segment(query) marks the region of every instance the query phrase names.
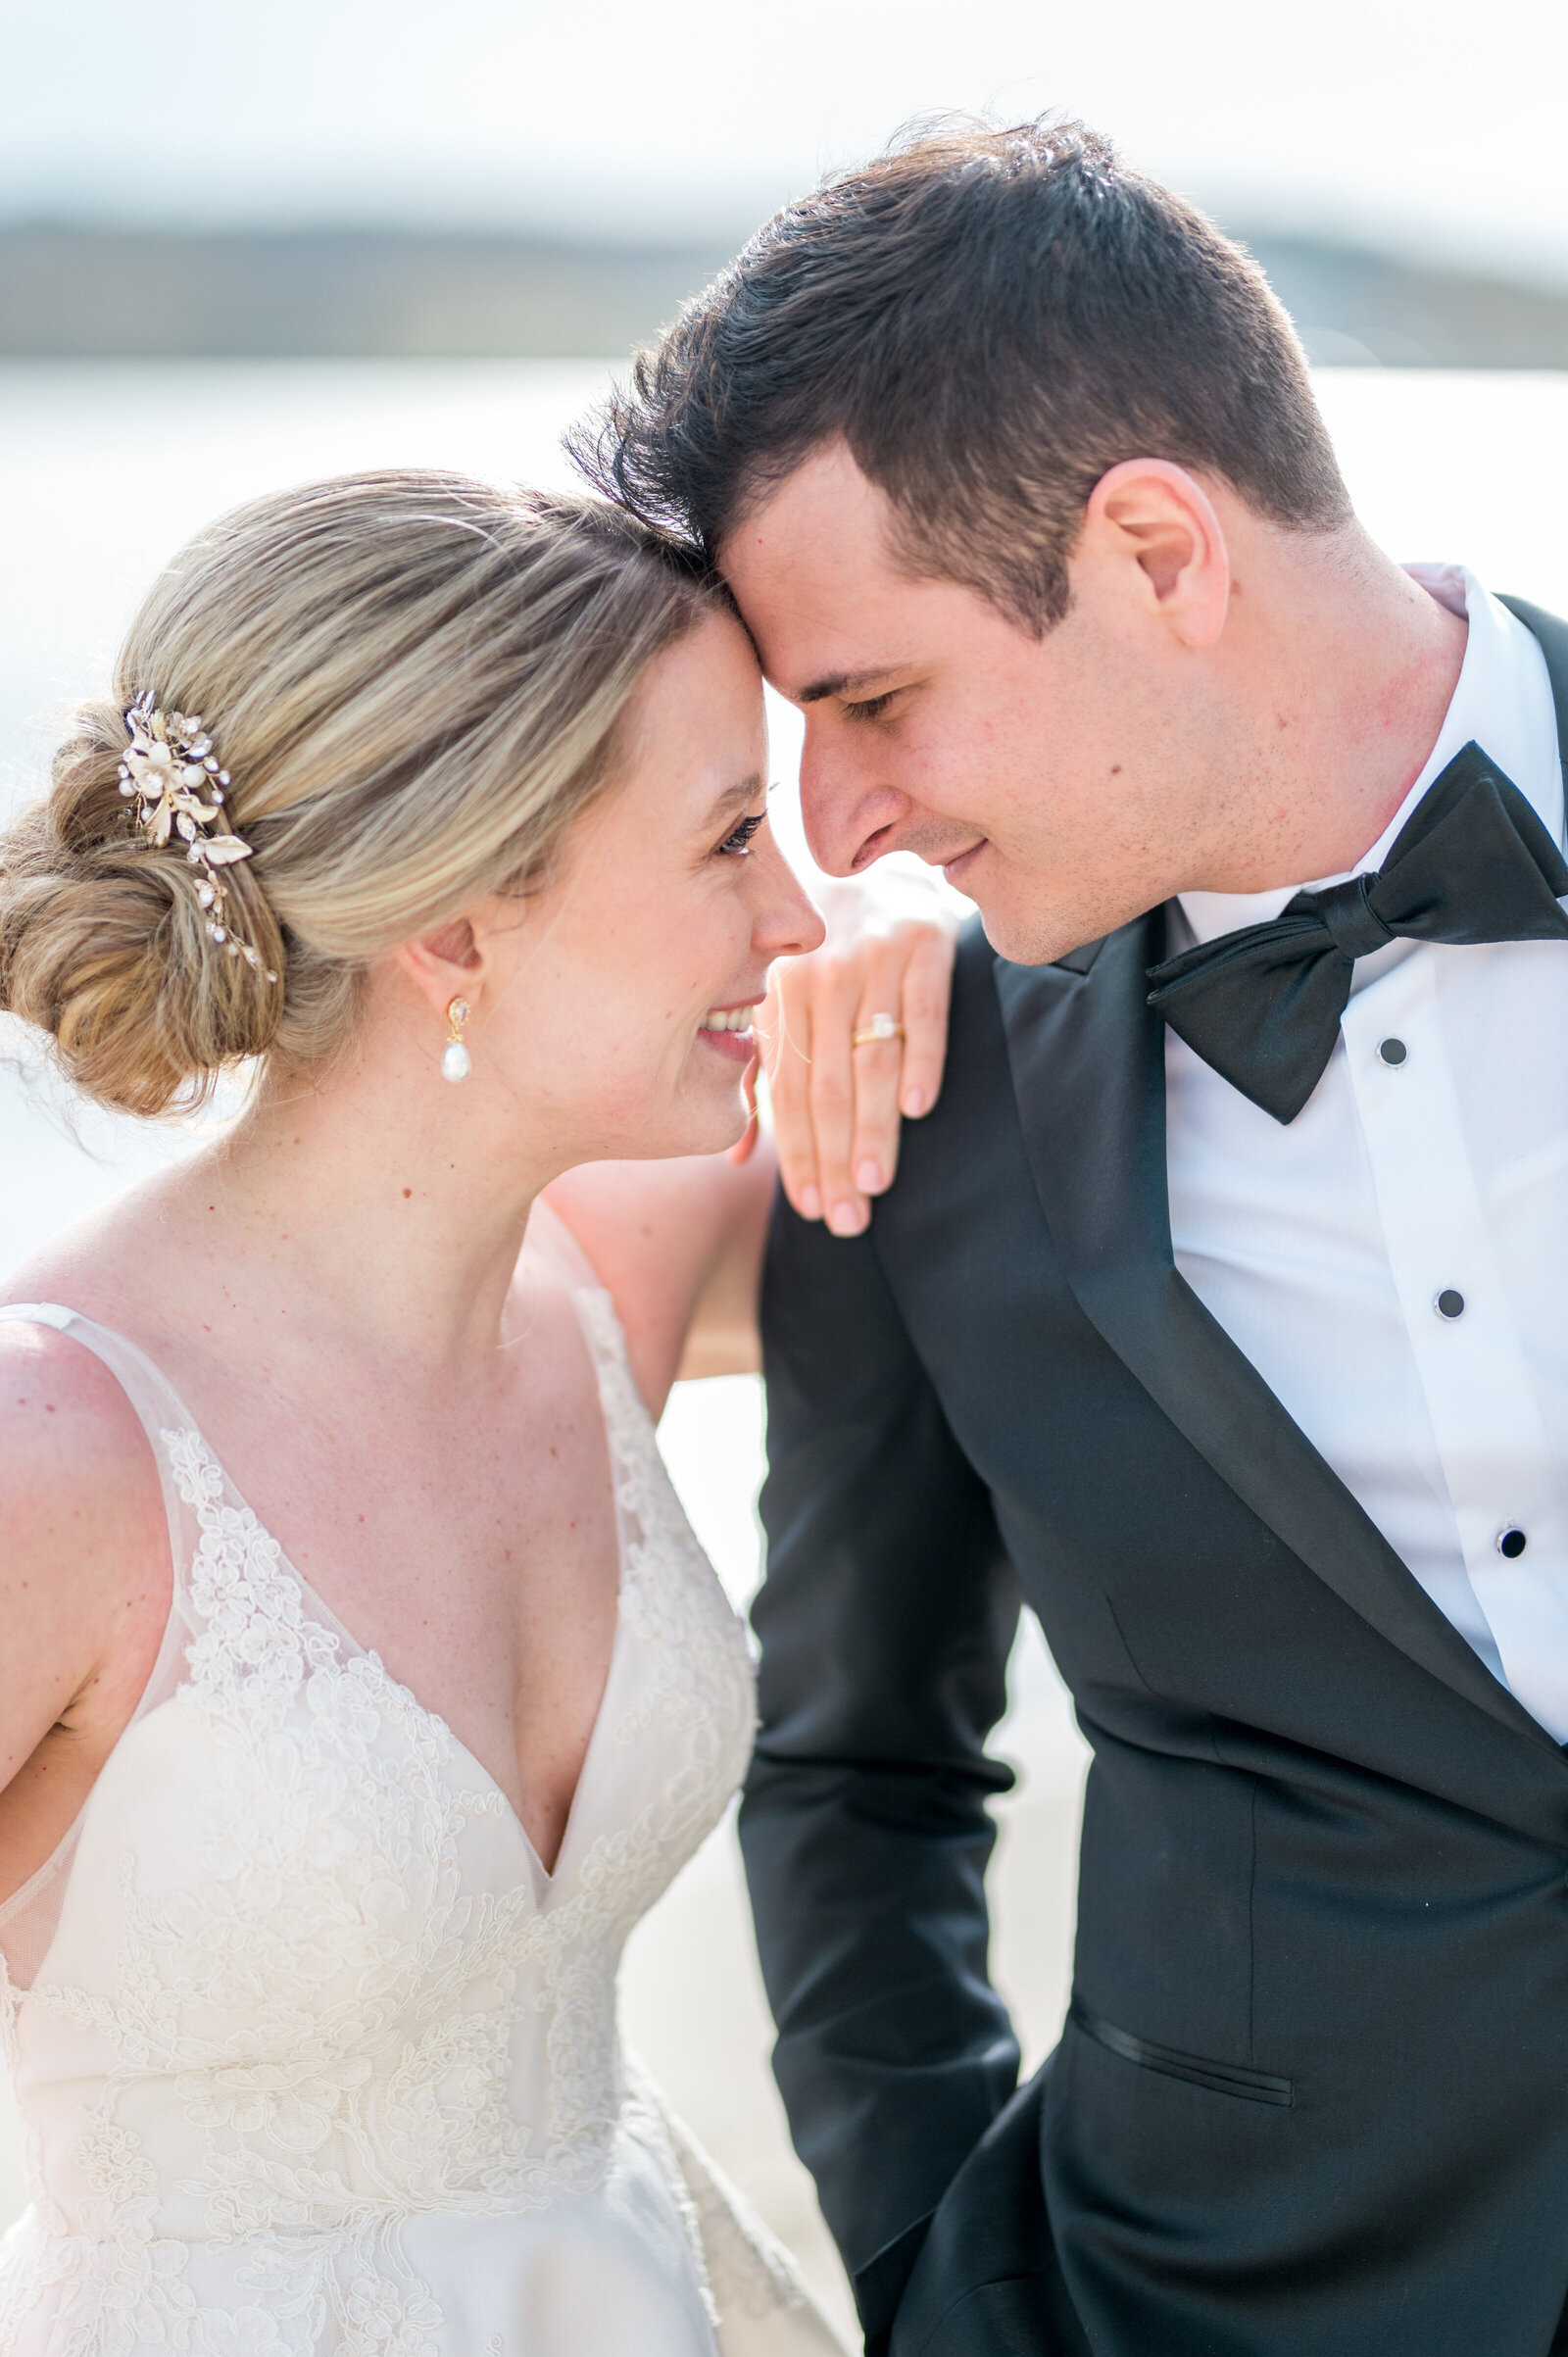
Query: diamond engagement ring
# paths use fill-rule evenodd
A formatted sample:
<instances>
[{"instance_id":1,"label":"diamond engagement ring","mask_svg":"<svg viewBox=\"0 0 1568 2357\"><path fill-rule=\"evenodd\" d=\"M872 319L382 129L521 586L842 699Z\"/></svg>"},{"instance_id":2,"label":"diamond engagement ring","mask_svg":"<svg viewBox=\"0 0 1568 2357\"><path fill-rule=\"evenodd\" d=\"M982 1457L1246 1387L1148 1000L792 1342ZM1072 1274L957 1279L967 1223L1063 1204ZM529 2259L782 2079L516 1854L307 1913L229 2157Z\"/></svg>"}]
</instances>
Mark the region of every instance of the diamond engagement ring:
<instances>
[{"instance_id":1,"label":"diamond engagement ring","mask_svg":"<svg viewBox=\"0 0 1568 2357\"><path fill-rule=\"evenodd\" d=\"M852 1049L867 1044L888 1042L905 1037L905 1026L889 1012L879 1012L874 1015L868 1025L852 1033Z\"/></svg>"}]
</instances>

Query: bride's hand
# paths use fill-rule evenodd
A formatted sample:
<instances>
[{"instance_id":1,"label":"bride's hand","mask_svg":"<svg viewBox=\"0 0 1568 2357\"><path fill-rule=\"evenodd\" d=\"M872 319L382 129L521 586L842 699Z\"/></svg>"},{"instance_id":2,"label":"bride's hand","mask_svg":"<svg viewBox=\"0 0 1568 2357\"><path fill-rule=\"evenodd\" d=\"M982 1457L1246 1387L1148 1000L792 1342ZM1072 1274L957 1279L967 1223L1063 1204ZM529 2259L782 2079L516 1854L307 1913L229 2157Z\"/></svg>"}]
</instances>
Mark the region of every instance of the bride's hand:
<instances>
[{"instance_id":1,"label":"bride's hand","mask_svg":"<svg viewBox=\"0 0 1568 2357\"><path fill-rule=\"evenodd\" d=\"M808 1219L823 1218L835 1235L858 1235L868 1223L871 1198L888 1188L897 1167L901 1118L918 1118L933 1106L942 1084L956 923L932 893L915 896L916 914L850 883L822 893L829 936L820 951L777 963L757 1029L767 1078L782 1184L793 1206ZM874 1029L879 1014L903 1026L903 1036L852 1044L855 1035Z\"/></svg>"}]
</instances>

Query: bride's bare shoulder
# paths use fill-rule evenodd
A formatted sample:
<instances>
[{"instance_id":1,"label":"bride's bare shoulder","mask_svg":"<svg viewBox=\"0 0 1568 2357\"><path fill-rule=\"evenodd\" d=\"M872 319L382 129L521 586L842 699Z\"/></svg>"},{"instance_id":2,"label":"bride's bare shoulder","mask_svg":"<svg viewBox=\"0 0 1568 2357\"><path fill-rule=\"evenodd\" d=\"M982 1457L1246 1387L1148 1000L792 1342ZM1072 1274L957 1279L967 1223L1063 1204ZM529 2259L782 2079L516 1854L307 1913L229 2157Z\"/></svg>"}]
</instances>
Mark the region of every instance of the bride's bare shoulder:
<instances>
[{"instance_id":1,"label":"bride's bare shoulder","mask_svg":"<svg viewBox=\"0 0 1568 2357\"><path fill-rule=\"evenodd\" d=\"M104 1501L111 1518L123 1516L137 1492L162 1491L141 1421L121 1384L93 1350L62 1327L61 1317L74 1314L117 1333L145 1338L150 1310L168 1277L160 1180L128 1190L44 1241L3 1283L0 1305L13 1313L0 1318L0 1519L32 1501L42 1510L53 1489L77 1493L72 1525L83 1538L96 1526ZM36 1321L24 1314L29 1304L46 1313Z\"/></svg>"},{"instance_id":2,"label":"bride's bare shoulder","mask_svg":"<svg viewBox=\"0 0 1568 2357\"><path fill-rule=\"evenodd\" d=\"M139 1495L161 1494L156 1467L138 1416L117 1380L96 1354L53 1324L23 1317L0 1318L0 1551L7 1539L48 1537L50 1554L81 1548L101 1526L123 1533Z\"/></svg>"},{"instance_id":3,"label":"bride's bare shoulder","mask_svg":"<svg viewBox=\"0 0 1568 2357\"><path fill-rule=\"evenodd\" d=\"M106 1366L89 1350L54 1326L0 1319L0 1618L7 1640L0 1651L0 1789L6 1787L52 1730L66 1723L91 1733L101 1718L111 1733L124 1720L148 1672L168 1615L171 1575L169 1540L157 1468L136 1412Z\"/></svg>"}]
</instances>

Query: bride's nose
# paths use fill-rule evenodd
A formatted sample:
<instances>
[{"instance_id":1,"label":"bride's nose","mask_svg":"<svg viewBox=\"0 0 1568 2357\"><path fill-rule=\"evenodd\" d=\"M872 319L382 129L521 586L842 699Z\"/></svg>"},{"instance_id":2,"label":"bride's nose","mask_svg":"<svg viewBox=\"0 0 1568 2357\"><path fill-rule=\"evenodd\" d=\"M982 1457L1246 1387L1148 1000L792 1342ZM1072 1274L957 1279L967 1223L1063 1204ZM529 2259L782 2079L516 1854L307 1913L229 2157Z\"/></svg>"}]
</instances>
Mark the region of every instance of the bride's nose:
<instances>
[{"instance_id":1,"label":"bride's nose","mask_svg":"<svg viewBox=\"0 0 1568 2357\"><path fill-rule=\"evenodd\" d=\"M775 842L768 838L753 855L752 880L754 896L753 940L758 953L766 958L802 955L820 947L825 937L825 924Z\"/></svg>"}]
</instances>

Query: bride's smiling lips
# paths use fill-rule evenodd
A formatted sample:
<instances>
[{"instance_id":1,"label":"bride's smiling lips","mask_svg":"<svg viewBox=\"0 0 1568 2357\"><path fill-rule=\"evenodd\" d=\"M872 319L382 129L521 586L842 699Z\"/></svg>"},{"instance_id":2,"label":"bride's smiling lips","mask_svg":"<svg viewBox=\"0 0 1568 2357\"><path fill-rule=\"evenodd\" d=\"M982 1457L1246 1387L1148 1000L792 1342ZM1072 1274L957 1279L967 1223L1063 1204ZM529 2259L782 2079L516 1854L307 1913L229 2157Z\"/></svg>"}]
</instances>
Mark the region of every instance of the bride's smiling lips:
<instances>
[{"instance_id":1,"label":"bride's smiling lips","mask_svg":"<svg viewBox=\"0 0 1568 2357\"><path fill-rule=\"evenodd\" d=\"M709 1009L699 1030L699 1038L718 1053L741 1064L750 1062L757 1050L752 1028L752 1010L762 1002L760 996L729 1006L712 1007Z\"/></svg>"}]
</instances>

